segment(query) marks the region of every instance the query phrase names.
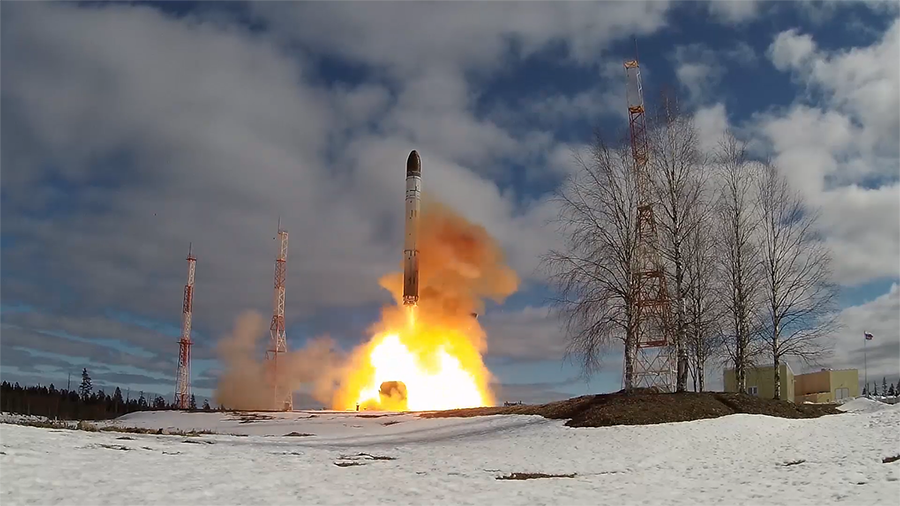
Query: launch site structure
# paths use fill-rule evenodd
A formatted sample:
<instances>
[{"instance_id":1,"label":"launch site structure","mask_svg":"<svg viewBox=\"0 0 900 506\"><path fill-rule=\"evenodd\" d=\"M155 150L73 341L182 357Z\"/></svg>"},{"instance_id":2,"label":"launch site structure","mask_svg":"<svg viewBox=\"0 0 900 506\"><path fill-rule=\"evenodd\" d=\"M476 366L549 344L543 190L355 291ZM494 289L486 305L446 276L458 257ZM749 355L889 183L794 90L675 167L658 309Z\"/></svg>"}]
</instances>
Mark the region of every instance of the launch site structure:
<instances>
[{"instance_id":1,"label":"launch site structure","mask_svg":"<svg viewBox=\"0 0 900 506\"><path fill-rule=\"evenodd\" d=\"M178 409L188 409L190 405L191 389L191 347L192 305L196 259L192 253L192 242L189 246L189 253L187 258L188 266L187 282L184 288L183 299L182 330L181 337L179 341L179 353L174 403Z\"/></svg>"},{"instance_id":2,"label":"launch site structure","mask_svg":"<svg viewBox=\"0 0 900 506\"><path fill-rule=\"evenodd\" d=\"M674 391L675 369L675 352L671 332L671 309L664 270L659 253L653 194L648 164L650 152L647 137L644 101L639 62L636 54L634 59L625 61L624 65L627 83L626 93L629 116L629 125L635 183L637 188L636 247L632 279L636 292L635 325L636 333L632 349L626 346L626 362L629 353L634 352L632 387L642 388L653 387L669 392ZM628 367L623 370L623 385L627 386L626 376Z\"/></svg>"},{"instance_id":3,"label":"launch site structure","mask_svg":"<svg viewBox=\"0 0 900 506\"><path fill-rule=\"evenodd\" d=\"M293 396L286 382L278 376L279 371L278 366L279 356L287 352L285 328L285 291L286 267L288 248L288 232L281 227L281 221L279 217L277 238L279 247L277 256L275 261L274 278L273 314L270 326L270 340L269 347L266 351L266 358L269 376L273 389L273 409L281 409L288 411L293 410Z\"/></svg>"}]
</instances>

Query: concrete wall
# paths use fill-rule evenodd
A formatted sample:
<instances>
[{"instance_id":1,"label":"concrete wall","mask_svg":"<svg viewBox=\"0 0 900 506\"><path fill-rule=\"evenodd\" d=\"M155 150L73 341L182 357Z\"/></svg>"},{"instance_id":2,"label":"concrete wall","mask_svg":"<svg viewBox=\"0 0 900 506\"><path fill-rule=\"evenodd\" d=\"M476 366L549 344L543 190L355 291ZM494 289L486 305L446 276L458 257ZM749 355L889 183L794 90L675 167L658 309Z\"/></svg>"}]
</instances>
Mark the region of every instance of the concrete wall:
<instances>
[{"instance_id":1,"label":"concrete wall","mask_svg":"<svg viewBox=\"0 0 900 506\"><path fill-rule=\"evenodd\" d=\"M795 376L796 386L796 395L801 396L809 394L829 392L830 388L830 371L826 370L819 371Z\"/></svg>"},{"instance_id":2,"label":"concrete wall","mask_svg":"<svg viewBox=\"0 0 900 506\"><path fill-rule=\"evenodd\" d=\"M814 402L834 402L842 397L855 397L860 395L859 374L857 369L846 369L842 370L823 370L796 376L796 394L797 402L801 402L800 398Z\"/></svg>"},{"instance_id":3,"label":"concrete wall","mask_svg":"<svg viewBox=\"0 0 900 506\"><path fill-rule=\"evenodd\" d=\"M860 395L859 374L857 369L846 369L842 370L834 370L830 371L831 377L830 391L836 400L838 397L837 391L842 388L846 389L843 394L847 397L855 397Z\"/></svg>"},{"instance_id":4,"label":"concrete wall","mask_svg":"<svg viewBox=\"0 0 900 506\"><path fill-rule=\"evenodd\" d=\"M782 374L782 392L781 399L791 401L789 402L794 402L796 389L796 377L790 367L783 363L781 366L787 372ZM784 381L789 377L789 382Z\"/></svg>"},{"instance_id":5,"label":"concrete wall","mask_svg":"<svg viewBox=\"0 0 900 506\"><path fill-rule=\"evenodd\" d=\"M752 387L756 387L756 395L765 398L774 398L775 391L774 386L774 370L773 366L766 366L764 367L751 367L746 370L746 385L748 393L752 393ZM781 363L779 367L781 379L781 399L794 402L795 396L795 378L791 369L786 363ZM726 369L723 373L724 390L727 392L737 392L736 377L733 369Z\"/></svg>"}]
</instances>

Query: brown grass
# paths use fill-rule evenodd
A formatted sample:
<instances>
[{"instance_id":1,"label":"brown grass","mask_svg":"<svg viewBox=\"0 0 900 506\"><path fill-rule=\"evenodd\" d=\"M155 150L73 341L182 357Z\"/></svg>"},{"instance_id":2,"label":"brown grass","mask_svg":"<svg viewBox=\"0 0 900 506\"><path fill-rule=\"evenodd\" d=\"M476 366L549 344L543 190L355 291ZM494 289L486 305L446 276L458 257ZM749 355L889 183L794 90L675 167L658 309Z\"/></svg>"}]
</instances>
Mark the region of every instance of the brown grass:
<instances>
[{"instance_id":1,"label":"brown grass","mask_svg":"<svg viewBox=\"0 0 900 506\"><path fill-rule=\"evenodd\" d=\"M542 405L529 405L476 408L420 413L423 418L467 417L506 414L537 415L552 419L568 419L567 426L576 427L594 427L618 425L640 425L688 421L713 418L737 413L758 414L784 418L814 418L829 414L840 414L835 405L798 404L761 398L744 394L713 392L658 393L650 391L633 391L608 394L590 395Z\"/></svg>"}]
</instances>

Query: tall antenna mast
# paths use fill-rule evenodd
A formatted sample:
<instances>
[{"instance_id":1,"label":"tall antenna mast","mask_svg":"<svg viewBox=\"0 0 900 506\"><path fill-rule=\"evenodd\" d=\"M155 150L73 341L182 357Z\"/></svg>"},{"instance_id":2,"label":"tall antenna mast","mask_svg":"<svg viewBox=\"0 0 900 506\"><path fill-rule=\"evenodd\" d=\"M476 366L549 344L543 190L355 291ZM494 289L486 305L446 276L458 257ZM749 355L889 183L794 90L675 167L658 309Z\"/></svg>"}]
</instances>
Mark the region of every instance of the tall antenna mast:
<instances>
[{"instance_id":1,"label":"tall antenna mast","mask_svg":"<svg viewBox=\"0 0 900 506\"><path fill-rule=\"evenodd\" d=\"M288 248L288 232L281 227L281 220L279 216L278 225L278 232L279 248L275 263L274 280L273 314L270 327L270 345L266 352L266 358L268 363L270 378L273 388L273 409L282 409L288 411L293 409L292 393L286 385L281 385L282 381L278 374L278 356L287 352L285 329L285 291L286 267Z\"/></svg>"},{"instance_id":2,"label":"tall antenna mast","mask_svg":"<svg viewBox=\"0 0 900 506\"><path fill-rule=\"evenodd\" d=\"M654 212L654 202L648 165L649 157L643 94L639 63L637 59L637 46L635 41L635 59L624 62L627 84L627 96L631 144L638 201L637 206L636 233L637 245L632 278L637 294L636 300L633 387L656 387L664 391L674 391L675 372L670 319L671 311L664 272L658 250L658 240Z\"/></svg>"},{"instance_id":3,"label":"tall antenna mast","mask_svg":"<svg viewBox=\"0 0 900 506\"><path fill-rule=\"evenodd\" d=\"M175 393L175 405L180 409L188 409L191 392L190 370L191 366L191 349L192 303L194 284L196 259L192 253L192 243L190 243L188 258L188 273L187 282L184 288L183 305L182 332L179 342L179 355Z\"/></svg>"}]
</instances>

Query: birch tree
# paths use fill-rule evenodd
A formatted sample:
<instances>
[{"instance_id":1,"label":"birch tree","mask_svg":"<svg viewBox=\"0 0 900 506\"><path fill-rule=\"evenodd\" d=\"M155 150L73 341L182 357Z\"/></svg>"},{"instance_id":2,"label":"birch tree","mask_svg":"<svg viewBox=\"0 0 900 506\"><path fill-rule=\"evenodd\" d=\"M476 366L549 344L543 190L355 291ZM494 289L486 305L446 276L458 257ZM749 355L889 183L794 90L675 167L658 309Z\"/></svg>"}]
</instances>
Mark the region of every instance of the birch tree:
<instances>
[{"instance_id":1,"label":"birch tree","mask_svg":"<svg viewBox=\"0 0 900 506\"><path fill-rule=\"evenodd\" d=\"M746 392L746 371L757 351L754 340L756 318L758 307L760 277L759 272L759 257L755 241L759 222L753 192L755 188L753 166L747 157L745 145L727 132L719 146L717 155L720 183L720 190L716 205L720 251L719 256L723 282L721 286L721 297L729 324L726 328L724 343L728 357L733 364L738 392Z\"/></svg>"},{"instance_id":2,"label":"birch tree","mask_svg":"<svg viewBox=\"0 0 900 506\"><path fill-rule=\"evenodd\" d=\"M705 391L705 370L709 362L719 357L722 351L722 319L726 316L719 296L720 270L717 263L716 235L713 226L712 206L703 198L696 209L700 226L694 227L691 233L687 236L685 256L685 330L689 352L689 359L694 391Z\"/></svg>"},{"instance_id":3,"label":"birch tree","mask_svg":"<svg viewBox=\"0 0 900 506\"><path fill-rule=\"evenodd\" d=\"M698 132L690 115L681 114L675 101L667 95L663 95L664 105L656 123L650 134L650 168L652 176L655 205L655 216L659 233L659 252L668 272L669 299L674 320L671 328L677 355L676 391L686 391L689 366L689 340L687 335L686 306L687 283L685 278L687 241L701 223L699 209L706 177L706 155L701 151Z\"/></svg>"},{"instance_id":4,"label":"birch tree","mask_svg":"<svg viewBox=\"0 0 900 506\"><path fill-rule=\"evenodd\" d=\"M624 379L626 389L632 388L634 371L636 296L632 274L636 245L636 187L630 150L625 147L611 148L597 135L587 158L575 154L578 170L569 177L558 193L557 200L560 206L557 223L564 238L563 248L551 250L543 259L543 266L549 270L551 282L559 293L555 303L565 321L568 336L567 357L580 357L583 374L589 375L599 368L601 353L616 341L622 341L625 348Z\"/></svg>"},{"instance_id":5,"label":"birch tree","mask_svg":"<svg viewBox=\"0 0 900 506\"><path fill-rule=\"evenodd\" d=\"M791 189L788 181L772 163L762 165L756 191L761 219L758 235L763 286L764 309L761 315L763 334L769 352L773 360L775 399L780 399L781 377L779 367L785 356L793 356L807 363L818 364L820 359L830 354L826 340L837 327L838 321L836 308L837 288L831 280L831 256L829 250L814 228L819 215L807 205L801 193Z\"/></svg>"}]
</instances>

